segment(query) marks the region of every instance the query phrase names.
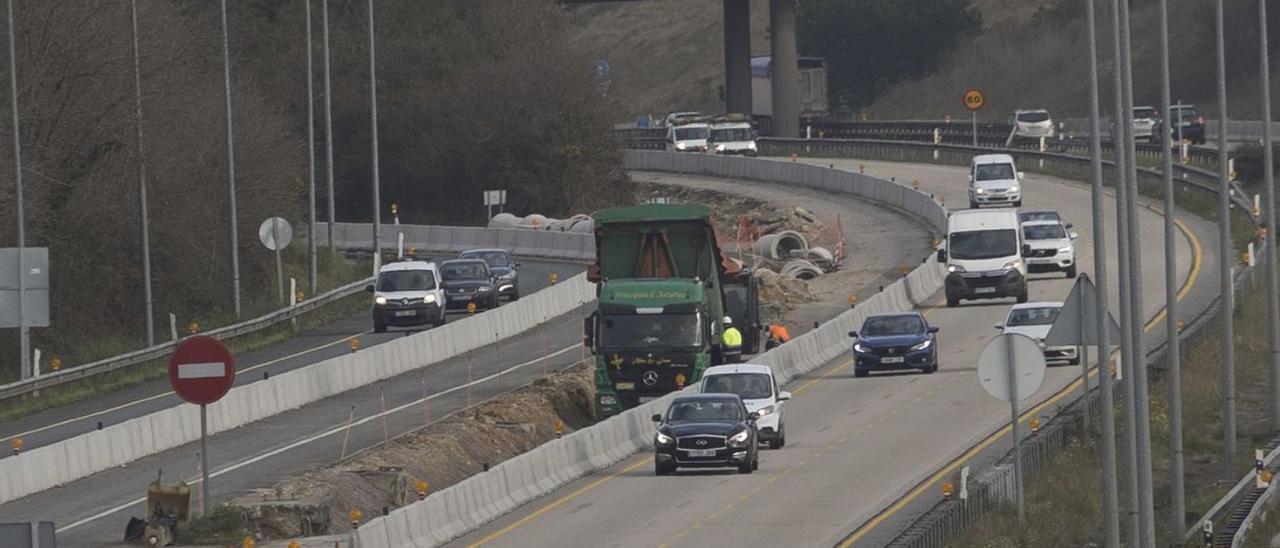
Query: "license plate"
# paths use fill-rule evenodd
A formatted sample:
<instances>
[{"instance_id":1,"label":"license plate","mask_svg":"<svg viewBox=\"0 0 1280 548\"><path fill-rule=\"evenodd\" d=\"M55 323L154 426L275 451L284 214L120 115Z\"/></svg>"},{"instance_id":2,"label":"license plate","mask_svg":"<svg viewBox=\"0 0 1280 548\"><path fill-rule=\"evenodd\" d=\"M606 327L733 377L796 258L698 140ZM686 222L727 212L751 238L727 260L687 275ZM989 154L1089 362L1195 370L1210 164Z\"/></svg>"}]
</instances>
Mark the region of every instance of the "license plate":
<instances>
[{"instance_id":1,"label":"license plate","mask_svg":"<svg viewBox=\"0 0 1280 548\"><path fill-rule=\"evenodd\" d=\"M635 386L634 382L620 382L616 384L616 390L634 390Z\"/></svg>"},{"instance_id":2,"label":"license plate","mask_svg":"<svg viewBox=\"0 0 1280 548\"><path fill-rule=\"evenodd\" d=\"M402 311L396 311L394 315L400 317L409 316L415 316L417 311L411 310L404 310Z\"/></svg>"},{"instance_id":3,"label":"license plate","mask_svg":"<svg viewBox=\"0 0 1280 548\"><path fill-rule=\"evenodd\" d=\"M995 293L996 289L995 287L979 287L975 289L975 293L981 294L988 293Z\"/></svg>"},{"instance_id":4,"label":"license plate","mask_svg":"<svg viewBox=\"0 0 1280 548\"><path fill-rule=\"evenodd\" d=\"M892 364L900 363L904 363L904 357L881 357L881 363Z\"/></svg>"},{"instance_id":5,"label":"license plate","mask_svg":"<svg viewBox=\"0 0 1280 548\"><path fill-rule=\"evenodd\" d=\"M651 401L657 398L653 396L645 396L643 397L639 397L638 400L639 403L643 403Z\"/></svg>"},{"instance_id":6,"label":"license plate","mask_svg":"<svg viewBox=\"0 0 1280 548\"><path fill-rule=\"evenodd\" d=\"M706 450L688 450L689 457L710 457L715 456L717 450L713 449L708 449Z\"/></svg>"}]
</instances>

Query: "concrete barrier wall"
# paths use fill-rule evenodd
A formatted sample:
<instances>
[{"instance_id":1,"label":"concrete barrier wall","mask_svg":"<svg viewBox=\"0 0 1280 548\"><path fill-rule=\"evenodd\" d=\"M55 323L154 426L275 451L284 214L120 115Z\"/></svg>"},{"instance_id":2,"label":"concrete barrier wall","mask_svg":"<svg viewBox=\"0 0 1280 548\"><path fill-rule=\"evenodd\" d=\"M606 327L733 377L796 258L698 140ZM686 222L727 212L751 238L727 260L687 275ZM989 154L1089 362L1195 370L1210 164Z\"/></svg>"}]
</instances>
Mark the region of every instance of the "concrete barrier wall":
<instances>
[{"instance_id":1,"label":"concrete barrier wall","mask_svg":"<svg viewBox=\"0 0 1280 548\"><path fill-rule=\"evenodd\" d=\"M533 293L500 308L455 321L443 326L374 346L232 389L222 400L209 406L209 433L225 431L341 393L454 357L502 338L511 337L595 299L595 287L581 273L547 289ZM199 439L199 411L195 405L184 404L0 460L0 504L72 481Z\"/></svg>"},{"instance_id":2,"label":"concrete barrier wall","mask_svg":"<svg viewBox=\"0 0 1280 548\"><path fill-rule=\"evenodd\" d=\"M393 250L397 248L399 234L404 234L406 248L413 247L420 251L455 253L476 248L503 248L518 256L581 261L595 259L594 234L538 230L418 225L394 225L382 224L380 247ZM335 223L333 239L337 247L345 249L373 249L372 225L367 223ZM328 246L328 232L326 223L316 223L318 246Z\"/></svg>"},{"instance_id":3,"label":"concrete barrier wall","mask_svg":"<svg viewBox=\"0 0 1280 548\"><path fill-rule=\"evenodd\" d=\"M650 448L655 429L648 417L664 411L674 394L642 404L619 415L547 443L409 505L366 523L356 531L360 547L419 548L440 546L516 508L589 473L616 464L636 452ZM668 171L760 180L847 193L881 202L924 220L937 232L945 231L946 211L929 196L902 185L857 174L796 163L702 155L627 150L628 169L646 171ZM868 314L910 310L941 289L946 270L931 256L922 265L861 304L788 343L756 357L751 361L772 366L782 383L813 370L851 350L847 332L856 329Z\"/></svg>"}]
</instances>

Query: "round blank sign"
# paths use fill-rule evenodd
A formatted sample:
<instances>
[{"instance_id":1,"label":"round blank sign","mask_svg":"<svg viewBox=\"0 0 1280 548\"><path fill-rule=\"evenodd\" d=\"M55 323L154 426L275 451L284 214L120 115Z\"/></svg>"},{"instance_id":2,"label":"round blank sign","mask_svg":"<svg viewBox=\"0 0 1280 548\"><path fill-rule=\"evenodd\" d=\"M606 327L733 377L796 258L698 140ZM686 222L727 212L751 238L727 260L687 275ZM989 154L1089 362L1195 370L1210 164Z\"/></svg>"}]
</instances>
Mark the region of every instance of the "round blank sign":
<instances>
[{"instance_id":1,"label":"round blank sign","mask_svg":"<svg viewBox=\"0 0 1280 548\"><path fill-rule=\"evenodd\" d=\"M985 345L979 358L978 371L979 379L985 390L995 398L1009 402L1009 359L1012 354L1017 399L1022 400L1029 397L1040 388L1044 380L1046 365L1042 348L1031 338L1023 334L1010 333L997 336ZM1008 344L1012 344L1012 353L1009 352Z\"/></svg>"},{"instance_id":2,"label":"round blank sign","mask_svg":"<svg viewBox=\"0 0 1280 548\"><path fill-rule=\"evenodd\" d=\"M260 226L259 231L259 237L264 246L270 250L275 251L280 251L287 247L291 241L292 237L292 229L289 223L284 219L280 217L271 217L263 222Z\"/></svg>"}]
</instances>

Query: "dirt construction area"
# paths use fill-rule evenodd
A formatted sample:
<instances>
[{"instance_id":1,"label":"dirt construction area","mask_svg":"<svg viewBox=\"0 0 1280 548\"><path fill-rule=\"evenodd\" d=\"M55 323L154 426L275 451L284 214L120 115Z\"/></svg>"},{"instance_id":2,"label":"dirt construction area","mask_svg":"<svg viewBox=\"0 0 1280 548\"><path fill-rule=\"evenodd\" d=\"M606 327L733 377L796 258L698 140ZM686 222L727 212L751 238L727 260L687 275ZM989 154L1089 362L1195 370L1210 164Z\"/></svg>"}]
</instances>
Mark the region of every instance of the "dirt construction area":
<instances>
[{"instance_id":1,"label":"dirt construction area","mask_svg":"<svg viewBox=\"0 0 1280 548\"><path fill-rule=\"evenodd\" d=\"M230 503L229 511L238 515L242 531L268 543L259 546L285 546L289 539L307 537L302 546L329 546L351 528L347 513L357 507L367 514L417 501L421 481L432 491L443 489L495 464L555 438L558 430L565 433L592 424L593 371L587 363L547 376L528 386L462 411L323 468L301 471L269 488L245 494ZM644 173L633 175L637 183L636 201L662 201L703 204L711 207L724 250L735 258L769 272L762 276L761 298L765 322L782 321L794 337L848 308L851 294L864 299L914 266L930 252L932 236L923 224L898 212L841 195L743 181ZM793 230L814 246L834 250L844 247L844 259L810 280L772 272L745 242L739 250L741 226L749 225L761 236Z\"/></svg>"}]
</instances>

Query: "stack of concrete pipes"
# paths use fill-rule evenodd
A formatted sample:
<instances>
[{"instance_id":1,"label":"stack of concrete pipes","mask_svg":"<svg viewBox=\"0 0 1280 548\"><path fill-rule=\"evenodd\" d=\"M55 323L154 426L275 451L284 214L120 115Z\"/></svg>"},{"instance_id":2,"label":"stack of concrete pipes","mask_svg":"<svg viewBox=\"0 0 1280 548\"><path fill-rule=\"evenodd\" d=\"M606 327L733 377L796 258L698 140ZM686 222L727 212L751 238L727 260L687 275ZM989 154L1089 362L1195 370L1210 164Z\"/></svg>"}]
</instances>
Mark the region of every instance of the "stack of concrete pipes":
<instances>
[{"instance_id":1,"label":"stack of concrete pipes","mask_svg":"<svg viewBox=\"0 0 1280 548\"><path fill-rule=\"evenodd\" d=\"M836 265L834 254L822 247L811 247L806 238L798 232L787 230L762 236L754 242L753 251L771 264L780 265L777 272L781 275L794 277L803 280L811 280L834 269Z\"/></svg>"}]
</instances>

